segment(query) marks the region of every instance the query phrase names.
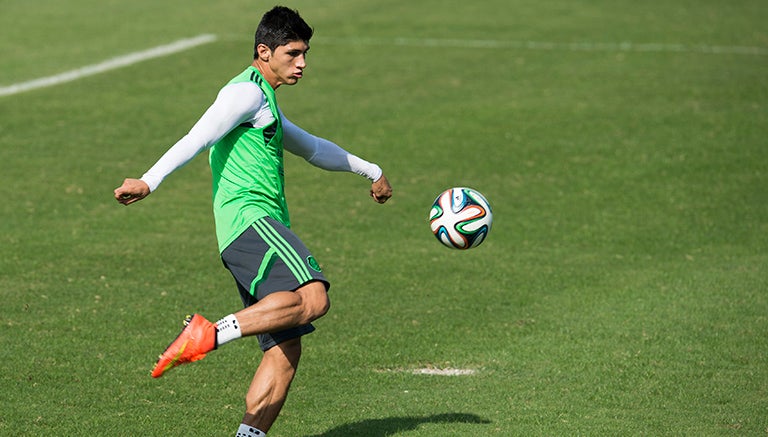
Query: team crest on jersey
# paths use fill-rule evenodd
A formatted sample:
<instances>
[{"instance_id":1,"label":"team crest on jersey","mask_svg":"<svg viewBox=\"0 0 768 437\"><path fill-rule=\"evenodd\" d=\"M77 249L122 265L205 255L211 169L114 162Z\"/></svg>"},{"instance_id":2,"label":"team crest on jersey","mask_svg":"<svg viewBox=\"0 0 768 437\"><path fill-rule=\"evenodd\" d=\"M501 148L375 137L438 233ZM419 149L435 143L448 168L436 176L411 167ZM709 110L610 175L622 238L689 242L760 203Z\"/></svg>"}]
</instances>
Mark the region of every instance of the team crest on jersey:
<instances>
[{"instance_id":1,"label":"team crest on jersey","mask_svg":"<svg viewBox=\"0 0 768 437\"><path fill-rule=\"evenodd\" d=\"M307 259L307 262L310 267L314 270L318 272L322 272L322 270L319 264L314 257L310 255Z\"/></svg>"}]
</instances>

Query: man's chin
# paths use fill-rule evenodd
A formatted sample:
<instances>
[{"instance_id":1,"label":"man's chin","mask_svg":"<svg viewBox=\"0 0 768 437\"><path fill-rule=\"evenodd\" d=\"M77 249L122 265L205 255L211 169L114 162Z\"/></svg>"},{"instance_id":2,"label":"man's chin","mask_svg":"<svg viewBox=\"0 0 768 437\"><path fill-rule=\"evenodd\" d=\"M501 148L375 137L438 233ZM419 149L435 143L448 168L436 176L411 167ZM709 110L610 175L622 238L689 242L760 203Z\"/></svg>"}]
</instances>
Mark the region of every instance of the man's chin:
<instances>
[{"instance_id":1,"label":"man's chin","mask_svg":"<svg viewBox=\"0 0 768 437\"><path fill-rule=\"evenodd\" d=\"M292 77L285 78L278 83L281 85L291 86L297 84L300 78L301 77L290 76Z\"/></svg>"}]
</instances>

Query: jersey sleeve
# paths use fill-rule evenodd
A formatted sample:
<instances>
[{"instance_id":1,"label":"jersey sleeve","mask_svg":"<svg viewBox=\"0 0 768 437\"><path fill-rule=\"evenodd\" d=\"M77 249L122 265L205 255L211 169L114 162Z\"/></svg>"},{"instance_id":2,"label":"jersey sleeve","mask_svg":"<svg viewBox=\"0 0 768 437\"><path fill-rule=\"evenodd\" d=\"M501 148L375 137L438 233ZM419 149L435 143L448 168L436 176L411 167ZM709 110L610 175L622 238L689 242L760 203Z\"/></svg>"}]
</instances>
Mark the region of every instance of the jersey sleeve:
<instances>
[{"instance_id":1,"label":"jersey sleeve","mask_svg":"<svg viewBox=\"0 0 768 437\"><path fill-rule=\"evenodd\" d=\"M315 166L330 171L344 171L356 173L369 179L374 182L380 178L383 172L379 166L375 164L362 159L350 153L331 141L310 134L291 122L281 113L281 118L283 126L284 148L290 152L303 158Z\"/></svg>"},{"instance_id":2,"label":"jersey sleeve","mask_svg":"<svg viewBox=\"0 0 768 437\"><path fill-rule=\"evenodd\" d=\"M197 155L212 146L237 126L252 117L261 106L265 96L258 86L249 82L230 84L223 87L212 104L184 137L177 141L141 178L149 186L150 191L154 191L168 175L187 164Z\"/></svg>"}]
</instances>

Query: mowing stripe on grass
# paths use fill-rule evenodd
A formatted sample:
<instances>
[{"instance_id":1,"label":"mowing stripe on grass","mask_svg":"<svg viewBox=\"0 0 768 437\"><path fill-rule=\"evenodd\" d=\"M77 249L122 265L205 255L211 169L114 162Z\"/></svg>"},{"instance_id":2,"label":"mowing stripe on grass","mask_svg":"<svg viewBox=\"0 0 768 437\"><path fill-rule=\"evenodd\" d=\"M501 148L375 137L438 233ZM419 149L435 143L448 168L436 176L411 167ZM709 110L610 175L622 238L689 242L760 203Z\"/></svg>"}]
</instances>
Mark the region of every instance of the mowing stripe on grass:
<instances>
[{"instance_id":1,"label":"mowing stripe on grass","mask_svg":"<svg viewBox=\"0 0 768 437\"><path fill-rule=\"evenodd\" d=\"M55 75L23 82L0 88L0 96L6 96L73 81L89 76L128 66L151 59L171 55L201 45L213 42L217 39L216 35L204 34L192 38L182 39L169 44L163 45L113 58L100 63L86 66Z\"/></svg>"},{"instance_id":2,"label":"mowing stripe on grass","mask_svg":"<svg viewBox=\"0 0 768 437\"><path fill-rule=\"evenodd\" d=\"M558 43L554 42L491 40L462 39L408 38L356 38L322 37L317 36L317 40L322 43L340 45L381 46L391 45L398 46L425 47L510 49L581 51L632 52L667 52L746 55L761 56L768 56L768 47L740 46L723 46L699 44L667 44L663 43L599 42Z\"/></svg>"},{"instance_id":3,"label":"mowing stripe on grass","mask_svg":"<svg viewBox=\"0 0 768 437\"><path fill-rule=\"evenodd\" d=\"M340 45L381 46L392 45L397 46L462 48L503 48L539 50L586 51L630 52L646 52L657 53L666 52L768 56L768 47L744 46L725 46L698 44L689 45L681 44L616 42L595 43L591 42L565 43L530 41L518 41L463 39L411 38L398 37L394 38L362 38L316 37L321 43ZM55 75L23 82L0 88L0 97L73 81L85 77L128 66L151 59L166 56L218 40L217 35L204 34L195 37L176 41L172 43L117 57L100 63L87 66ZM242 36L226 35L227 40L245 40Z\"/></svg>"},{"instance_id":4,"label":"mowing stripe on grass","mask_svg":"<svg viewBox=\"0 0 768 437\"><path fill-rule=\"evenodd\" d=\"M416 38L398 37L386 38L316 36L313 40L322 44L358 46L398 46L421 47L457 48L517 49L539 50L624 52L642 52L657 53L668 52L714 54L726 54L760 56L768 56L768 47L670 43L598 42L575 42L571 43L555 42L499 40L490 39ZM241 35L225 34L220 37L230 41L253 41Z\"/></svg>"}]
</instances>

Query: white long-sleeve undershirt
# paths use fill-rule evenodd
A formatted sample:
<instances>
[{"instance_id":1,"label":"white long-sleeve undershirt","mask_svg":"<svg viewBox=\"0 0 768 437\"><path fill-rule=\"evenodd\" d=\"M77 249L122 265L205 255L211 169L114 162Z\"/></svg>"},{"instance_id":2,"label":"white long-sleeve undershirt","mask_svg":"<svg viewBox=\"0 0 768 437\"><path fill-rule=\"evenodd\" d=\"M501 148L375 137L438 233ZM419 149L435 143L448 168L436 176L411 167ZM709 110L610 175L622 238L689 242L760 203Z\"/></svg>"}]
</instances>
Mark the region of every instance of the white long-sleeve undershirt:
<instances>
[{"instance_id":1,"label":"white long-sleeve undershirt","mask_svg":"<svg viewBox=\"0 0 768 437\"><path fill-rule=\"evenodd\" d=\"M185 165L201 152L210 148L236 127L243 123L249 123L256 127L262 127L272 123L274 119L262 90L254 82L242 82L223 86L214 102L206 111L185 136L175 143L141 178L153 192L169 174ZM284 115L280 112L283 128L283 143L284 149L303 158L313 165L326 170L354 172L376 182L381 177L382 171L377 165L364 160L348 152L331 141L310 134L288 120Z\"/></svg>"}]
</instances>

